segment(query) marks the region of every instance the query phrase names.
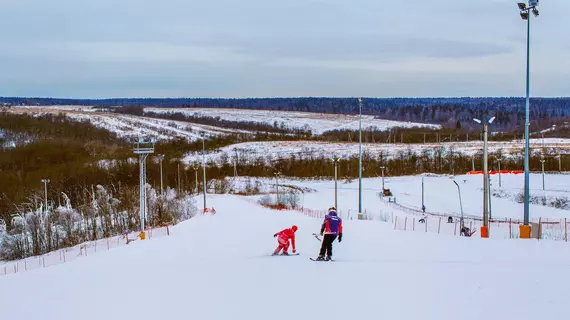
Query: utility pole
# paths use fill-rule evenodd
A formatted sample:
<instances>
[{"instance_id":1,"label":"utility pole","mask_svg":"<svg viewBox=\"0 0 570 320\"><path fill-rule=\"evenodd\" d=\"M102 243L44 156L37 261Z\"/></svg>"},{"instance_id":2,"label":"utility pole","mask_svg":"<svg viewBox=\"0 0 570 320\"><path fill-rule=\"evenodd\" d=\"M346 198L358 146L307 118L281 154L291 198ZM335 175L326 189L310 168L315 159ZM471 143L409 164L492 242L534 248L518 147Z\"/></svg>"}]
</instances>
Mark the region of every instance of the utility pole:
<instances>
[{"instance_id":1,"label":"utility pole","mask_svg":"<svg viewBox=\"0 0 570 320\"><path fill-rule=\"evenodd\" d=\"M499 188L502 188L501 173L501 159L499 159L497 160L498 164L499 178Z\"/></svg>"},{"instance_id":2,"label":"utility pole","mask_svg":"<svg viewBox=\"0 0 570 320\"><path fill-rule=\"evenodd\" d=\"M426 207L424 201L424 178L422 175L422 211L425 212L426 212Z\"/></svg>"},{"instance_id":3,"label":"utility pole","mask_svg":"<svg viewBox=\"0 0 570 320\"><path fill-rule=\"evenodd\" d=\"M163 164L164 155L163 154L159 154L158 156L160 165L160 194L163 195L163 172L162 168L163 168L162 164Z\"/></svg>"},{"instance_id":4,"label":"utility pole","mask_svg":"<svg viewBox=\"0 0 570 320\"><path fill-rule=\"evenodd\" d=\"M180 162L178 162L177 167L177 188L179 195L180 193L180 187L181 183L180 174Z\"/></svg>"},{"instance_id":5,"label":"utility pole","mask_svg":"<svg viewBox=\"0 0 570 320\"><path fill-rule=\"evenodd\" d=\"M541 159L540 162L541 162L542 172L542 189L544 192L545 188L545 159Z\"/></svg>"},{"instance_id":6,"label":"utility pole","mask_svg":"<svg viewBox=\"0 0 570 320\"><path fill-rule=\"evenodd\" d=\"M206 203L207 184L206 175L206 170L205 151L205 134L203 131L201 134L203 145L202 155L203 159L202 164L203 162L203 182L204 186L203 189L204 205L203 211L205 214L207 206Z\"/></svg>"},{"instance_id":7,"label":"utility pole","mask_svg":"<svg viewBox=\"0 0 570 320\"><path fill-rule=\"evenodd\" d=\"M278 186L278 180L280 174L282 174L278 171L277 171L273 173L275 174L274 175L276 179L276 191L277 201L277 205L281 204L280 203L279 191Z\"/></svg>"},{"instance_id":8,"label":"utility pole","mask_svg":"<svg viewBox=\"0 0 570 320\"><path fill-rule=\"evenodd\" d=\"M362 98L358 98L359 104L359 200L358 213L361 217L362 215Z\"/></svg>"},{"instance_id":9,"label":"utility pole","mask_svg":"<svg viewBox=\"0 0 570 320\"><path fill-rule=\"evenodd\" d=\"M338 210L337 197L337 179L338 169L337 169L339 158L337 157L333 157L334 169L334 183L335 181L334 190L335 188L334 195L334 205L336 210Z\"/></svg>"},{"instance_id":10,"label":"utility pole","mask_svg":"<svg viewBox=\"0 0 570 320\"><path fill-rule=\"evenodd\" d=\"M538 0L529 0L529 6L521 2L517 4L520 11L520 15L522 19L527 21L526 65L526 92L525 115L524 138L525 138L524 171L524 218L523 225L520 226L520 238L527 239L531 237L531 226L529 225L530 205L530 176L529 167L530 149L529 145L530 109L530 23L531 17L530 12L532 12L535 17L539 15L539 12L537 8L538 4Z\"/></svg>"},{"instance_id":11,"label":"utility pole","mask_svg":"<svg viewBox=\"0 0 570 320\"><path fill-rule=\"evenodd\" d=\"M50 179L41 179L41 183L42 181L44 184L45 197L44 200L45 201L44 208L44 213L47 213L48 209L47 189L47 184L50 183Z\"/></svg>"},{"instance_id":12,"label":"utility pole","mask_svg":"<svg viewBox=\"0 0 570 320\"><path fill-rule=\"evenodd\" d=\"M561 161L562 159L560 151L558 155L559 165L559 172L562 172L562 161Z\"/></svg>"},{"instance_id":13,"label":"utility pole","mask_svg":"<svg viewBox=\"0 0 570 320\"><path fill-rule=\"evenodd\" d=\"M384 192L385 188L384 176L384 172L385 166L381 166L380 168L382 173L382 192Z\"/></svg>"},{"instance_id":14,"label":"utility pole","mask_svg":"<svg viewBox=\"0 0 570 320\"><path fill-rule=\"evenodd\" d=\"M146 160L149 154L154 153L155 140L146 141L139 139L136 143L133 149L134 153L139 155L139 201L140 209L139 207L140 217L140 232L139 237L142 241L146 238L145 231L145 220L147 217L147 211L146 188Z\"/></svg>"},{"instance_id":15,"label":"utility pole","mask_svg":"<svg viewBox=\"0 0 570 320\"><path fill-rule=\"evenodd\" d=\"M488 156L488 148L487 144L488 140L488 124L490 124L496 119L493 117L488 121L482 121L478 119L474 119L475 122L482 124L483 130L483 194L483 225L481 228L481 238L489 238L489 203L490 199L489 188L489 183Z\"/></svg>"},{"instance_id":16,"label":"utility pole","mask_svg":"<svg viewBox=\"0 0 570 320\"><path fill-rule=\"evenodd\" d=\"M474 160L475 156L472 156L472 171L475 171L475 161Z\"/></svg>"}]
</instances>

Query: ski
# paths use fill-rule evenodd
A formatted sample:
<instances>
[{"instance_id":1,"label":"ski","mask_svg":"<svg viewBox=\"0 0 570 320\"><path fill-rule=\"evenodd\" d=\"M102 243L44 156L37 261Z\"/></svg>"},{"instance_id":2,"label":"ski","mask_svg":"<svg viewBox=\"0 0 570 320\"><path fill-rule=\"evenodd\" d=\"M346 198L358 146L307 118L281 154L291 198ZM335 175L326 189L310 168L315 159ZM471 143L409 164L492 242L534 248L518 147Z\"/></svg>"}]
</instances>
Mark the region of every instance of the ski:
<instances>
[{"instance_id":1,"label":"ski","mask_svg":"<svg viewBox=\"0 0 570 320\"><path fill-rule=\"evenodd\" d=\"M298 253L292 253L290 254L286 254L288 255L282 254L273 254L270 256L295 256L300 254Z\"/></svg>"},{"instance_id":2,"label":"ski","mask_svg":"<svg viewBox=\"0 0 570 320\"><path fill-rule=\"evenodd\" d=\"M334 261L333 259L327 260L318 260L314 258L310 257L309 259L312 261L321 262L330 262Z\"/></svg>"}]
</instances>

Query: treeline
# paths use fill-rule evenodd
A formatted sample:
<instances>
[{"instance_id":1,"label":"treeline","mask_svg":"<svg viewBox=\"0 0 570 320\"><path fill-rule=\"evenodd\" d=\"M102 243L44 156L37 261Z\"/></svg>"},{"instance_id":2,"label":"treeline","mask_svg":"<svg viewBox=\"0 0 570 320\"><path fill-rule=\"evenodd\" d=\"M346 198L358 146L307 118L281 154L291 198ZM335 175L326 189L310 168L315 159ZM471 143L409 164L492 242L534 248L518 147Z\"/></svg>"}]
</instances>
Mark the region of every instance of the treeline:
<instances>
[{"instance_id":1,"label":"treeline","mask_svg":"<svg viewBox=\"0 0 570 320\"><path fill-rule=\"evenodd\" d=\"M454 98L364 98L363 103L363 113L384 119L442 124L449 128L454 127L458 120L463 128L473 128L477 126L472 119L476 118L496 116L495 128L499 131L509 132L523 127L524 119L525 99L517 97L487 98L483 97L477 98L462 97ZM15 105L86 105L100 107L113 107L118 106L161 107L226 108L272 110L315 112L342 114L358 114L359 110L358 101L354 98L320 98L316 97L298 98L271 98L225 99L183 98L157 99L77 99L26 98L6 97L0 99L0 103L7 103ZM570 98L531 98L530 111L531 127L532 131L549 127L553 124L561 124L570 120Z\"/></svg>"}]
</instances>

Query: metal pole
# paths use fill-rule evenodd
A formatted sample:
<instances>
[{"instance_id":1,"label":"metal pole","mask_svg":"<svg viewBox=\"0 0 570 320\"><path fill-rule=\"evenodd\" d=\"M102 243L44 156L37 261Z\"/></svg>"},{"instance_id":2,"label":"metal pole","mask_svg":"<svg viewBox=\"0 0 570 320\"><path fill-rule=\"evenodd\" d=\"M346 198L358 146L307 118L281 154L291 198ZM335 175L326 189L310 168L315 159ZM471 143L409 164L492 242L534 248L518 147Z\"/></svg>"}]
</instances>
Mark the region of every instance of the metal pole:
<instances>
[{"instance_id":1,"label":"metal pole","mask_svg":"<svg viewBox=\"0 0 570 320\"><path fill-rule=\"evenodd\" d=\"M424 178L422 175L422 211L425 212L424 197Z\"/></svg>"},{"instance_id":2,"label":"metal pole","mask_svg":"<svg viewBox=\"0 0 570 320\"><path fill-rule=\"evenodd\" d=\"M194 167L195 171L195 180L196 190L196 194L200 193L199 192L198 175L198 166L196 166Z\"/></svg>"},{"instance_id":3,"label":"metal pole","mask_svg":"<svg viewBox=\"0 0 570 320\"><path fill-rule=\"evenodd\" d=\"M51 182L50 181L49 179L44 179L40 180L44 183L44 190L45 196L44 200L45 202L44 213L47 212L48 208L47 190L47 183Z\"/></svg>"},{"instance_id":4,"label":"metal pole","mask_svg":"<svg viewBox=\"0 0 570 320\"><path fill-rule=\"evenodd\" d=\"M362 212L362 100L363 99L359 98L359 202L358 213L361 214Z\"/></svg>"},{"instance_id":5,"label":"metal pole","mask_svg":"<svg viewBox=\"0 0 570 320\"><path fill-rule=\"evenodd\" d=\"M472 171L475 171L475 165L474 156L472 156Z\"/></svg>"},{"instance_id":6,"label":"metal pole","mask_svg":"<svg viewBox=\"0 0 570 320\"><path fill-rule=\"evenodd\" d=\"M484 147L483 164L483 174L484 172L483 181L484 188L483 193L484 193L483 198L483 225L488 228L488 208L489 204L488 183L489 176L488 173L488 164L487 141L487 134L488 126L486 121L483 124Z\"/></svg>"},{"instance_id":7,"label":"metal pole","mask_svg":"<svg viewBox=\"0 0 570 320\"><path fill-rule=\"evenodd\" d=\"M523 224L527 227L529 224L530 207L529 202L530 198L529 157L529 132L530 122L529 118L530 100L530 24L531 16L529 11L527 22L527 50L526 73L526 92L525 115L525 143L524 172L524 219Z\"/></svg>"},{"instance_id":8,"label":"metal pole","mask_svg":"<svg viewBox=\"0 0 570 320\"><path fill-rule=\"evenodd\" d=\"M334 167L335 183L335 190L334 201L335 209L338 210L337 201L337 163L338 159L333 159L334 163Z\"/></svg>"},{"instance_id":9,"label":"metal pole","mask_svg":"<svg viewBox=\"0 0 570 320\"><path fill-rule=\"evenodd\" d=\"M159 155L160 169L160 190L161 196L163 193L163 179L162 162L163 164L164 155Z\"/></svg>"},{"instance_id":10,"label":"metal pole","mask_svg":"<svg viewBox=\"0 0 570 320\"><path fill-rule=\"evenodd\" d=\"M499 188L503 187L502 186L501 173L501 161L499 158L498 162L499 176Z\"/></svg>"},{"instance_id":11,"label":"metal pole","mask_svg":"<svg viewBox=\"0 0 570 320\"><path fill-rule=\"evenodd\" d=\"M206 176L206 171L205 152L205 142L204 135L202 135L203 147L203 151L202 156L203 154L203 181L204 187L203 187L204 207L204 214L206 211L206 207L207 209L206 202L207 185Z\"/></svg>"},{"instance_id":12,"label":"metal pole","mask_svg":"<svg viewBox=\"0 0 570 320\"><path fill-rule=\"evenodd\" d=\"M542 172L542 189L544 192L545 188L545 160L543 159L541 160Z\"/></svg>"},{"instance_id":13,"label":"metal pole","mask_svg":"<svg viewBox=\"0 0 570 320\"><path fill-rule=\"evenodd\" d=\"M561 157L561 153L558 154L559 162L559 172L562 172L562 164Z\"/></svg>"},{"instance_id":14,"label":"metal pole","mask_svg":"<svg viewBox=\"0 0 570 320\"><path fill-rule=\"evenodd\" d=\"M385 187L384 172L385 166L383 166L381 167L382 173L382 191L384 191Z\"/></svg>"},{"instance_id":15,"label":"metal pole","mask_svg":"<svg viewBox=\"0 0 570 320\"><path fill-rule=\"evenodd\" d=\"M461 195L460 188L456 181L454 179L454 182L456 185L458 189L460 204L461 215L460 218L460 229L463 229L464 225L464 217L462 204L462 200Z\"/></svg>"}]
</instances>

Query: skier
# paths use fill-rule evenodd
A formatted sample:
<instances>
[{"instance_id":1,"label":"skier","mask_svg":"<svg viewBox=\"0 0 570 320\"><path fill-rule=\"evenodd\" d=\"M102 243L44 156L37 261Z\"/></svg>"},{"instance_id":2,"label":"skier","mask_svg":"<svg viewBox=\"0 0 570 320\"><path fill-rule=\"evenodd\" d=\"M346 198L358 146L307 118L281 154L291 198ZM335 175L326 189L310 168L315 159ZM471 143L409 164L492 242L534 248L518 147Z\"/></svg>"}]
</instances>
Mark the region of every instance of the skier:
<instances>
[{"instance_id":1,"label":"skier","mask_svg":"<svg viewBox=\"0 0 570 320\"><path fill-rule=\"evenodd\" d=\"M328 209L328 213L325 218L321 227L320 235L323 236L324 235L321 246L320 253L316 260L320 261L323 260L329 261L332 257L332 245L334 240L338 237L339 244L342 240L342 219L338 217L336 212L336 208L334 206Z\"/></svg>"},{"instance_id":2,"label":"skier","mask_svg":"<svg viewBox=\"0 0 570 320\"><path fill-rule=\"evenodd\" d=\"M278 242L279 244L272 255L277 255L283 249L282 255L288 255L289 241L291 239L292 251L294 253L296 253L295 238L295 232L299 229L295 224L290 228L288 228L274 234L274 237L278 237Z\"/></svg>"}]
</instances>

